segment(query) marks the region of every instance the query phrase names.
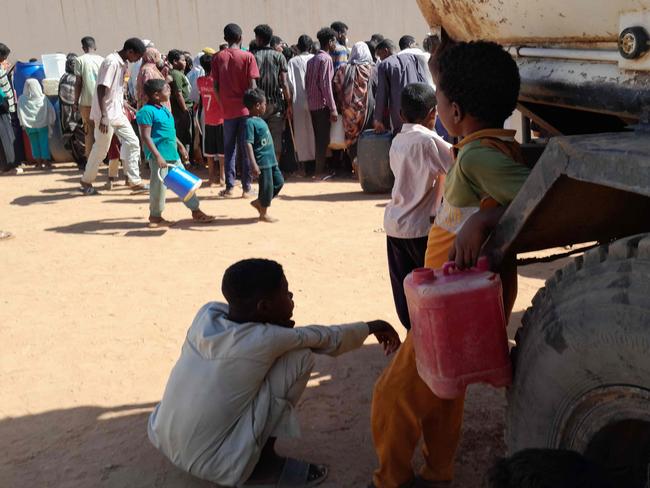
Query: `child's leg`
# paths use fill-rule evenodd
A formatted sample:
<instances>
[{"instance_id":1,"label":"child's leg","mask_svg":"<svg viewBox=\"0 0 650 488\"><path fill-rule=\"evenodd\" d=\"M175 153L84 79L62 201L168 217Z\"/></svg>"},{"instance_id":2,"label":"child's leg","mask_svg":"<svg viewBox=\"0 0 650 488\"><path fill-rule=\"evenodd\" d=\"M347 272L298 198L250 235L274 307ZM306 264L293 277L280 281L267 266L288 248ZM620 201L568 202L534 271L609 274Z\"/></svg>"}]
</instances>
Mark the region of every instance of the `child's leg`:
<instances>
[{"instance_id":1,"label":"child's leg","mask_svg":"<svg viewBox=\"0 0 650 488\"><path fill-rule=\"evenodd\" d=\"M206 214L200 210L200 202L195 192L191 198L184 202L183 202L186 207L191 210L193 219L198 222L205 223L209 223L214 221L216 219L214 217ZM175 162L168 162L169 165L172 166L183 168L183 163L179 160ZM163 198L163 205L164 203L164 196Z\"/></svg>"},{"instance_id":2,"label":"child's leg","mask_svg":"<svg viewBox=\"0 0 650 488\"><path fill-rule=\"evenodd\" d=\"M281 171L280 170L278 165L273 167L272 175L273 179L273 198L275 198L283 187L284 183L284 179Z\"/></svg>"},{"instance_id":3,"label":"child's leg","mask_svg":"<svg viewBox=\"0 0 650 488\"><path fill-rule=\"evenodd\" d=\"M305 389L315 363L313 353L306 348L289 352L278 358L268 373L265 380L268 385L272 397L270 410L266 426L262 429L261 438L259 442L259 460L256 465L248 467L244 472L250 475L249 482L262 481L270 483L277 482L286 459L277 455L274 450L275 438L280 437L292 437L298 434L299 428L294 411L290 407L296 406ZM257 426L253 426L253 430L257 430ZM315 469L315 476L319 475Z\"/></svg>"},{"instance_id":4,"label":"child's leg","mask_svg":"<svg viewBox=\"0 0 650 488\"><path fill-rule=\"evenodd\" d=\"M258 194L258 198L250 204L257 209L260 216L260 220L271 220L267 215L268 206L269 208L274 195L273 174L273 168L265 168L261 169L258 177L259 189Z\"/></svg>"},{"instance_id":5,"label":"child's leg","mask_svg":"<svg viewBox=\"0 0 650 488\"><path fill-rule=\"evenodd\" d=\"M423 453L425 457L425 467L421 473L423 478L434 481L450 480L453 476L454 457L460 437L460 428L462 421L464 397L451 400L443 400L436 397L422 380L417 371L411 333L409 334L389 366L380 377L374 388L371 415L371 421L374 443L380 467L375 471L373 481L378 488L399 486L410 481L414 476L411 461L420 436L424 436L425 446Z\"/></svg>"},{"instance_id":6,"label":"child's leg","mask_svg":"<svg viewBox=\"0 0 650 488\"><path fill-rule=\"evenodd\" d=\"M41 158L40 151L39 137L36 129L26 128L26 131L30 142L30 146L32 154L34 160L38 165Z\"/></svg>"},{"instance_id":7,"label":"child's leg","mask_svg":"<svg viewBox=\"0 0 650 488\"><path fill-rule=\"evenodd\" d=\"M165 198L166 188L163 183L161 177L164 178L167 173L168 169L160 169L160 177L159 174L159 168L157 162L153 159L148 159L151 174L150 181L149 199L150 201L150 221L156 221L161 219L165 204Z\"/></svg>"},{"instance_id":8,"label":"child's leg","mask_svg":"<svg viewBox=\"0 0 650 488\"><path fill-rule=\"evenodd\" d=\"M217 182L220 186L221 185L226 182L225 181L225 158L223 154L219 154L218 156L219 166L219 176Z\"/></svg>"},{"instance_id":9,"label":"child's leg","mask_svg":"<svg viewBox=\"0 0 650 488\"><path fill-rule=\"evenodd\" d=\"M214 156L207 156L206 154L205 158L206 157L208 168L208 184L211 185L211 184L216 182L215 171L215 160Z\"/></svg>"},{"instance_id":10,"label":"child's leg","mask_svg":"<svg viewBox=\"0 0 650 488\"><path fill-rule=\"evenodd\" d=\"M422 380L417 372L411 332L410 332L389 367L384 371L375 386L372 403L371 422L375 447L380 467L374 473L374 483L378 488L398 486L413 477L411 460L421 434L424 439L425 447L423 451L426 463L421 475L428 480L448 480L452 478L455 452L460 438L464 401L463 397L453 400L443 400L436 397ZM439 268L446 262L449 249L455 238L454 234L432 231L429 236L424 265L431 268Z\"/></svg>"},{"instance_id":11,"label":"child's leg","mask_svg":"<svg viewBox=\"0 0 650 488\"><path fill-rule=\"evenodd\" d=\"M401 323L409 331L411 326L404 289L403 282L407 275L414 269L424 265L424 256L427 245L427 237L412 239L401 239L388 236L387 239L387 252L389 273L396 310Z\"/></svg>"},{"instance_id":12,"label":"child's leg","mask_svg":"<svg viewBox=\"0 0 650 488\"><path fill-rule=\"evenodd\" d=\"M39 143L40 147L41 159L45 161L51 161L51 156L49 144L49 130L47 126L43 128L38 129Z\"/></svg>"}]
</instances>

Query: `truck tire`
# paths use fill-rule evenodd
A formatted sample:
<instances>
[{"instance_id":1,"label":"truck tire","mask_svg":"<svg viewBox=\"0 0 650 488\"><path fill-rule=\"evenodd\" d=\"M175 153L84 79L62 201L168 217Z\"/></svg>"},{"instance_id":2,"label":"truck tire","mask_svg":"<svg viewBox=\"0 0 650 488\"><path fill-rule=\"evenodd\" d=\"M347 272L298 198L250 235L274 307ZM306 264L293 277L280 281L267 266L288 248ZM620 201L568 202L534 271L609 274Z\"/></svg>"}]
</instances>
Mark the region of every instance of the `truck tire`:
<instances>
[{"instance_id":1,"label":"truck tire","mask_svg":"<svg viewBox=\"0 0 650 488\"><path fill-rule=\"evenodd\" d=\"M620 486L645 486L650 452L650 234L641 234L619 240L609 245L593 249L558 271L534 297L532 306L526 311L516 337L516 346L512 352L514 371L513 385L507 392L506 441L510 455L525 448L558 448L578 451L605 465L611 463L625 464L626 474L619 474Z\"/></svg>"}]
</instances>

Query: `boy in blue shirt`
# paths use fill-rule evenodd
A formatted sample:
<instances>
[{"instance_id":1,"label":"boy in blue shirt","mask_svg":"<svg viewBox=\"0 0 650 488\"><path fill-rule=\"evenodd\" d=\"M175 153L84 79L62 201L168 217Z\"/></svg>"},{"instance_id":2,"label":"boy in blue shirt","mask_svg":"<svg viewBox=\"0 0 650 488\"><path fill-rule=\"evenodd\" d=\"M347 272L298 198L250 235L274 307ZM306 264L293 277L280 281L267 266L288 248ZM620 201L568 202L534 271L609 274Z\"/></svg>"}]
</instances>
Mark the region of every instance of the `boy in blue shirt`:
<instances>
[{"instance_id":1,"label":"boy in blue shirt","mask_svg":"<svg viewBox=\"0 0 650 488\"><path fill-rule=\"evenodd\" d=\"M165 204L165 197L166 189L162 181L166 175L168 167L183 167L180 157L187 162L188 154L185 148L176 135L174 119L170 110L161 104L169 101L171 91L169 86L164 80L155 79L147 81L144 85L144 90L149 100L147 104L138 111L136 117L144 147L144 152L151 171L150 190L150 205L149 228L170 227L174 222L165 220L162 216ZM200 223L209 223L214 221L214 217L207 215L199 209L199 200L195 194L188 200L183 203L192 211L193 220Z\"/></svg>"},{"instance_id":2,"label":"boy in blue shirt","mask_svg":"<svg viewBox=\"0 0 650 488\"><path fill-rule=\"evenodd\" d=\"M258 176L259 186L258 198L250 203L258 210L260 222L272 223L278 221L267 214L272 200L277 195L285 183L277 161L272 137L267 124L260 116L266 112L266 97L262 90L256 88L247 90L244 95L243 102L251 115L245 122L246 149L253 176Z\"/></svg>"}]
</instances>

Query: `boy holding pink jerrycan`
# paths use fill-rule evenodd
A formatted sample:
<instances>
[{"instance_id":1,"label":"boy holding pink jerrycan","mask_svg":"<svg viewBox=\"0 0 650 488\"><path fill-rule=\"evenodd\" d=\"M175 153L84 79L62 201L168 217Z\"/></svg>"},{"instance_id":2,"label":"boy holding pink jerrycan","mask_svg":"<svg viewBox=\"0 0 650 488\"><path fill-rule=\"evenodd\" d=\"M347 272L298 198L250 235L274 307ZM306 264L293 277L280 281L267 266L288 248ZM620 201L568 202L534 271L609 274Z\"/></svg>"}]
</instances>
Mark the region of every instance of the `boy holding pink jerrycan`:
<instances>
[{"instance_id":1,"label":"boy holding pink jerrycan","mask_svg":"<svg viewBox=\"0 0 650 488\"><path fill-rule=\"evenodd\" d=\"M169 166L183 168L181 157L187 162L188 156L185 146L177 139L173 116L170 111L163 104L169 101L170 93L170 87L164 80L153 79L145 82L144 89L148 99L148 103L138 111L136 118L144 145L144 152L151 171L150 190L150 206L149 227L153 228L170 226L175 223L162 218L162 213L164 209L166 189L163 180L167 174ZM196 194L183 203L191 210L193 221L201 223L209 223L214 221L214 217L206 214L199 209L199 201Z\"/></svg>"}]
</instances>

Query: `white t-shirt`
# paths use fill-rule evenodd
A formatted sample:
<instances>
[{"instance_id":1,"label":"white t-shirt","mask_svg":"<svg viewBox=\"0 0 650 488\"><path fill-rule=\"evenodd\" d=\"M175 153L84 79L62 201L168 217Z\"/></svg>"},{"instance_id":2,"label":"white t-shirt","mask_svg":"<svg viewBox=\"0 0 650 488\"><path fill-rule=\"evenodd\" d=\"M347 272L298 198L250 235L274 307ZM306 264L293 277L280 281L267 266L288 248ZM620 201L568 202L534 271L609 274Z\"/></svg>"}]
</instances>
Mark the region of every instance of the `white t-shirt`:
<instances>
[{"instance_id":1,"label":"white t-shirt","mask_svg":"<svg viewBox=\"0 0 650 488\"><path fill-rule=\"evenodd\" d=\"M391 199L385 210L384 219L384 228L388 236L407 239L427 236L430 228L430 216L435 213L435 197L433 188L438 176L446 174L453 164L453 157L450 144L446 142L435 132L421 125L405 123L400 133L393 139L390 150L390 166L395 178Z\"/></svg>"},{"instance_id":2,"label":"white t-shirt","mask_svg":"<svg viewBox=\"0 0 650 488\"><path fill-rule=\"evenodd\" d=\"M110 54L105 58L100 67L98 72L96 86L102 85L108 88L105 97L106 113L109 123L124 117L124 83L129 64L123 60L118 53L115 52ZM97 90L94 91L91 110L91 117L94 122L99 123L101 119L101 111L97 94Z\"/></svg>"}]
</instances>

